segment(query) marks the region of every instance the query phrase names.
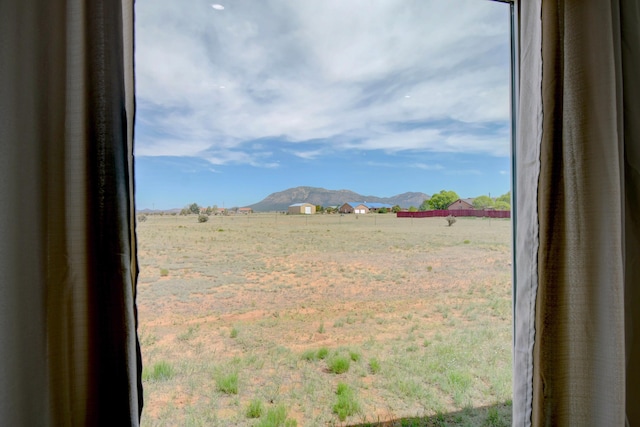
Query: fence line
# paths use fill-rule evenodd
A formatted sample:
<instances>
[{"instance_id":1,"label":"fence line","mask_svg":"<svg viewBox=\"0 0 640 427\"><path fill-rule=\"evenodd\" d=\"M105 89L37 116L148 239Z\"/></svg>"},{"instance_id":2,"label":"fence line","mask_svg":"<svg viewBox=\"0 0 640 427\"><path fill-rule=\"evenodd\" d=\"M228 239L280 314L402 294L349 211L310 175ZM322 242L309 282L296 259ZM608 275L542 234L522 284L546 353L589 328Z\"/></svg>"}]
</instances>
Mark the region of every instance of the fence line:
<instances>
[{"instance_id":1,"label":"fence line","mask_svg":"<svg viewBox=\"0 0 640 427\"><path fill-rule=\"evenodd\" d=\"M450 215L456 217L478 217L501 218L510 218L510 211L506 210L474 210L471 209L467 210L434 210L412 212L404 211L397 212L397 217L400 218L446 217Z\"/></svg>"}]
</instances>

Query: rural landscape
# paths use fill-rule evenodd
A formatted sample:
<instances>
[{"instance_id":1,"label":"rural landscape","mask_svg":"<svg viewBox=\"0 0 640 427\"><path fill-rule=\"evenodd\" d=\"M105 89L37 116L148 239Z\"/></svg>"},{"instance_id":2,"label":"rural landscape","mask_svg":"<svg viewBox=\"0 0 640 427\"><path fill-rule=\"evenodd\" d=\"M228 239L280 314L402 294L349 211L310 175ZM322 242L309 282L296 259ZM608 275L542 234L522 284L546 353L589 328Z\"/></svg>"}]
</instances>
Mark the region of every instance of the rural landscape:
<instances>
[{"instance_id":1,"label":"rural landscape","mask_svg":"<svg viewBox=\"0 0 640 427\"><path fill-rule=\"evenodd\" d=\"M511 424L511 223L509 219L459 218L451 224L443 218L399 218L394 213L288 215L272 212L241 215L210 215L206 221L198 222L198 215L148 214L137 224L140 270L138 286L139 332L143 358L144 409L142 423L147 426L321 426L332 425L445 426L506 426Z\"/></svg>"}]
</instances>

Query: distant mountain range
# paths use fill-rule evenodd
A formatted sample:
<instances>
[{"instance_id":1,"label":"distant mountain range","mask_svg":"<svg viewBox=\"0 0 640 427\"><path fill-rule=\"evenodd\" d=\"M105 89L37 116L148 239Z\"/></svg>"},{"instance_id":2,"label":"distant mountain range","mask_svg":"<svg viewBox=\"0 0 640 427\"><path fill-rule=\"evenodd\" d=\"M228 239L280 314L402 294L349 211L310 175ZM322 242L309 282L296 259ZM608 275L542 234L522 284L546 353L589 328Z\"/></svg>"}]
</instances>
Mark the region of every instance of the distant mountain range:
<instances>
[{"instance_id":1,"label":"distant mountain range","mask_svg":"<svg viewBox=\"0 0 640 427\"><path fill-rule=\"evenodd\" d=\"M248 206L257 212L272 211L286 211L291 204L298 203L310 203L315 205L330 206L339 206L347 202L371 202L386 203L392 205L398 205L403 208L408 208L411 206L419 207L425 199L431 198L427 194L419 192L408 192L390 197L380 197L368 195L361 195L349 190L329 190L322 188L301 186L270 194L266 198L259 202Z\"/></svg>"}]
</instances>

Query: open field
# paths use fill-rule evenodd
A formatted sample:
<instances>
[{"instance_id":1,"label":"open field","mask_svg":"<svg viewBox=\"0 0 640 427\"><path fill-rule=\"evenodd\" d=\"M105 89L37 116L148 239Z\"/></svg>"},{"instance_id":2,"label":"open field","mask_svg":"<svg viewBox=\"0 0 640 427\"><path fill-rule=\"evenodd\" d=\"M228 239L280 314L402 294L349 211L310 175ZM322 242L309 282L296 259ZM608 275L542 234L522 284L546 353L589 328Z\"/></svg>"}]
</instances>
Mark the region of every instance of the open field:
<instances>
[{"instance_id":1,"label":"open field","mask_svg":"<svg viewBox=\"0 0 640 427\"><path fill-rule=\"evenodd\" d=\"M270 214L254 214L245 216L212 216L207 223L198 223L195 216L150 216L138 226L140 273L137 297L144 368L145 404L142 421L145 426L202 425L292 426L357 425L387 421L394 425L510 425L511 373L511 265L509 220L461 218L450 228L443 218L401 219L391 214L290 216Z\"/></svg>"}]
</instances>

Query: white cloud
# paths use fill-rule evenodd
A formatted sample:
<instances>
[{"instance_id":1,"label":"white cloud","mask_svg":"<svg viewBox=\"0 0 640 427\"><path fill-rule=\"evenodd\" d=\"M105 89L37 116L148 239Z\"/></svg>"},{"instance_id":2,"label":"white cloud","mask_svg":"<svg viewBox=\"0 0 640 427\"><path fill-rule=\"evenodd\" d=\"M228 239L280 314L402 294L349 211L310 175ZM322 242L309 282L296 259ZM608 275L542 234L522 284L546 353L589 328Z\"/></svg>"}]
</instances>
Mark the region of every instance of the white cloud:
<instances>
[{"instance_id":1,"label":"white cloud","mask_svg":"<svg viewBox=\"0 0 640 427\"><path fill-rule=\"evenodd\" d=\"M233 162L273 166L277 165L266 152L252 153L245 142L268 137L282 138L299 157L310 158L345 149L400 151L404 150L467 151L506 155L495 134L478 136L440 129L435 121L445 119L478 125L509 120L508 59L508 9L503 5L475 0L404 1L332 0L323 1L239 0L224 5L224 11L213 11L209 3L140 0L136 2L136 68L138 120L155 133L137 132L137 155L175 155L200 157L218 165ZM432 127L397 131L391 123L434 121ZM327 149L307 148L305 141L322 139Z\"/></svg>"}]
</instances>

